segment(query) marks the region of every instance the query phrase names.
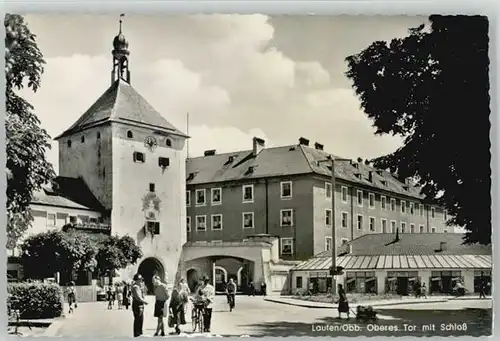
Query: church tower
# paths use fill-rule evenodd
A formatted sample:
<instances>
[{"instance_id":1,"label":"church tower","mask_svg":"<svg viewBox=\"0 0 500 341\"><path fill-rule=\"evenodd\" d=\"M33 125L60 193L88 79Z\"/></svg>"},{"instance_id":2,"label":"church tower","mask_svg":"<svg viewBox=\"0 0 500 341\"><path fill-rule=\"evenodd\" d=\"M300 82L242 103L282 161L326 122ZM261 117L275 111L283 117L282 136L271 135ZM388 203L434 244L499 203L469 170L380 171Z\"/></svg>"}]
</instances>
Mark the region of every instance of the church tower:
<instances>
[{"instance_id":1,"label":"church tower","mask_svg":"<svg viewBox=\"0 0 500 341\"><path fill-rule=\"evenodd\" d=\"M127 281L138 271L145 277L147 284L154 273L167 278L172 282L176 273L183 245L186 241L186 186L185 182L186 142L188 136L178 130L153 108L131 85L128 42L122 32L122 15L120 19L120 27L118 35L113 39L111 85L104 93L72 126L55 139L59 142L59 164L60 176L71 177L81 177L95 196L106 208L113 235L128 235L134 238L142 248L144 256L136 265L122 271L121 277Z\"/></svg>"}]
</instances>

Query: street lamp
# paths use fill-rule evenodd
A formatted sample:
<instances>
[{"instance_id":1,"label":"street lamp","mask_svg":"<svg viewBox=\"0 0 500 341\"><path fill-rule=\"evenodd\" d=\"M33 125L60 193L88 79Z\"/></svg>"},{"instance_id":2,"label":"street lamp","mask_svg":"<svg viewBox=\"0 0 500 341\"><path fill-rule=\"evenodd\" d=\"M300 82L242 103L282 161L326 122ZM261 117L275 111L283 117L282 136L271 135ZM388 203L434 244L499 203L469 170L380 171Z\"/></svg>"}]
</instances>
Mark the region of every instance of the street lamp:
<instances>
[{"instance_id":1,"label":"street lamp","mask_svg":"<svg viewBox=\"0 0 500 341\"><path fill-rule=\"evenodd\" d=\"M329 162L331 165L331 197L332 205L331 209L332 239L332 265L330 269L330 272L332 276L332 299L335 299L336 289L335 276L338 272L336 265L336 244L335 211L335 190L336 186L335 177L335 162L340 161L352 161L349 159L340 158L336 158L332 155L329 155L326 160L322 160L318 161L318 165L324 162Z\"/></svg>"}]
</instances>

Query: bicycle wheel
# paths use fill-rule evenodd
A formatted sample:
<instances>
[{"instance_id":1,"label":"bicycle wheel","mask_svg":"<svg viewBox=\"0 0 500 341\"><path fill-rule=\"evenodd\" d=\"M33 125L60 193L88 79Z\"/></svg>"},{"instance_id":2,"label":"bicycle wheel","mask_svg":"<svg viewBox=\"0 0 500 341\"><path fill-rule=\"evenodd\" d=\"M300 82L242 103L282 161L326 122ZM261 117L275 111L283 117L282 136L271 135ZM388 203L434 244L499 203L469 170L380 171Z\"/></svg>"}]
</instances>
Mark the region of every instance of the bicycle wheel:
<instances>
[{"instance_id":1,"label":"bicycle wheel","mask_svg":"<svg viewBox=\"0 0 500 341\"><path fill-rule=\"evenodd\" d=\"M192 313L191 321L192 321L193 332L195 332L197 327L197 319L198 319L196 311L193 308Z\"/></svg>"},{"instance_id":2,"label":"bicycle wheel","mask_svg":"<svg viewBox=\"0 0 500 341\"><path fill-rule=\"evenodd\" d=\"M200 333L203 333L204 331L204 327L203 314L200 312L198 320L198 328Z\"/></svg>"}]
</instances>

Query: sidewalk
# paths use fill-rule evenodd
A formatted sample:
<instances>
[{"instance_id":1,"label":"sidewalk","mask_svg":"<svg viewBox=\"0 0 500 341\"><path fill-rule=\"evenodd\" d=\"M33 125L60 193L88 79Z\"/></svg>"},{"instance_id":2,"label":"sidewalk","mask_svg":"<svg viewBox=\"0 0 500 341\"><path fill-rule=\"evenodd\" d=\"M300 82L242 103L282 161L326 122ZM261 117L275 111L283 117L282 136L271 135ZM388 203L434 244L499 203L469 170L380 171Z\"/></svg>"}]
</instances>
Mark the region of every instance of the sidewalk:
<instances>
[{"instance_id":1,"label":"sidewalk","mask_svg":"<svg viewBox=\"0 0 500 341\"><path fill-rule=\"evenodd\" d=\"M354 309L359 305L376 307L398 305L432 303L437 303L446 302L452 300L477 300L477 297L464 297L436 296L431 296L427 298L407 298L397 299L375 300L369 300L357 303L349 304ZM332 303L308 301L294 298L290 296L283 296L279 297L267 297L263 300L270 302L288 305L291 305L309 308L330 309L336 308L338 306ZM491 297L487 297L487 299L491 299Z\"/></svg>"}]
</instances>

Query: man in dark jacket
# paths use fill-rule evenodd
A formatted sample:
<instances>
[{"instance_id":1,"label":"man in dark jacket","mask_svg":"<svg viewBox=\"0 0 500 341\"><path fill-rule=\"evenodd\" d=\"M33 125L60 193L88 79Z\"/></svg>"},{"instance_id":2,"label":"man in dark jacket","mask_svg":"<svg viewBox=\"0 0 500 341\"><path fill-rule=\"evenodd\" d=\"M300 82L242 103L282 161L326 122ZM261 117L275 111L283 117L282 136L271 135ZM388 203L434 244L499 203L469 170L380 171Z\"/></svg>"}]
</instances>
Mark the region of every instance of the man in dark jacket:
<instances>
[{"instance_id":1,"label":"man in dark jacket","mask_svg":"<svg viewBox=\"0 0 500 341\"><path fill-rule=\"evenodd\" d=\"M133 329L133 333L134 337L142 336L143 332L144 312L144 305L148 304L144 296L142 288L143 282L143 278L139 273L133 276L134 283L131 290L132 296L132 309L134 317Z\"/></svg>"},{"instance_id":2,"label":"man in dark jacket","mask_svg":"<svg viewBox=\"0 0 500 341\"><path fill-rule=\"evenodd\" d=\"M226 287L226 292L228 299L228 303L230 307L230 311L234 310L235 304L236 284L234 283L233 278L230 278L230 279Z\"/></svg>"}]
</instances>

